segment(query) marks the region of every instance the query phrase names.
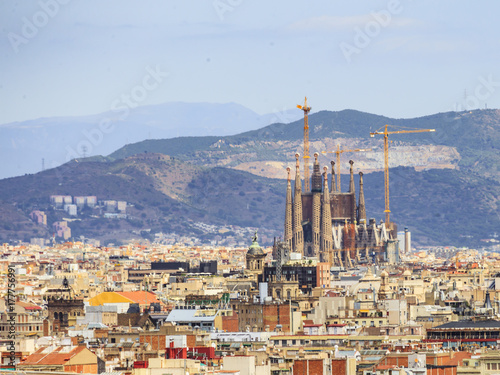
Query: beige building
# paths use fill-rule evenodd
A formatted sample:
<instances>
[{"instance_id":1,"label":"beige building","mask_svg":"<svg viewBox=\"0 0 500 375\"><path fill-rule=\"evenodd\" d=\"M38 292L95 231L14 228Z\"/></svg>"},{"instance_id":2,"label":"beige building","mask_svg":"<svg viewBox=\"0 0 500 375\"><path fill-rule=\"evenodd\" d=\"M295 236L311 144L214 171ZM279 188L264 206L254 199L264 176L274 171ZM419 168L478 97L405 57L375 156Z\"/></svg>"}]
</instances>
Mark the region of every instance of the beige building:
<instances>
[{"instance_id":1,"label":"beige building","mask_svg":"<svg viewBox=\"0 0 500 375\"><path fill-rule=\"evenodd\" d=\"M425 302L425 289L423 280L420 276L414 275L408 270L405 270L402 276L398 282L398 294L403 295L408 300L410 304L417 304Z\"/></svg>"},{"instance_id":2,"label":"beige building","mask_svg":"<svg viewBox=\"0 0 500 375\"><path fill-rule=\"evenodd\" d=\"M191 359L176 359L154 358L150 358L148 361L148 368L135 368L132 373L134 375L161 375L168 374L175 375L196 374L201 373L201 365L200 361L195 360Z\"/></svg>"},{"instance_id":3,"label":"beige building","mask_svg":"<svg viewBox=\"0 0 500 375\"><path fill-rule=\"evenodd\" d=\"M462 365L457 367L457 375L494 375L500 373L500 351L490 351L480 355L475 355L470 358L463 360Z\"/></svg>"},{"instance_id":4,"label":"beige building","mask_svg":"<svg viewBox=\"0 0 500 375\"><path fill-rule=\"evenodd\" d=\"M223 369L226 371L239 371L241 375L270 375L271 368L269 363L256 363L256 357L252 355L242 355L240 356L225 356L223 359Z\"/></svg>"},{"instance_id":5,"label":"beige building","mask_svg":"<svg viewBox=\"0 0 500 375\"><path fill-rule=\"evenodd\" d=\"M16 338L25 338L31 336L43 336L43 321L45 318L41 307L31 303L16 301L14 307L15 318L16 320L14 325ZM4 299L0 299L0 311L3 311L0 315L0 337L7 338L10 330L12 326L9 319L8 310Z\"/></svg>"}]
</instances>

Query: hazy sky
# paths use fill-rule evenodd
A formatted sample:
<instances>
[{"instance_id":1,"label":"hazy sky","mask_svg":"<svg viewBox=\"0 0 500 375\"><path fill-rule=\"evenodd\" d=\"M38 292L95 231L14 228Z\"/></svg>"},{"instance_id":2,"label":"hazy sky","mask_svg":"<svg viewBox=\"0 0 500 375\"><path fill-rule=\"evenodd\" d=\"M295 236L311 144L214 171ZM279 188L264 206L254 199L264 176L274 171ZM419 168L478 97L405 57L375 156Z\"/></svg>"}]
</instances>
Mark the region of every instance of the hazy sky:
<instances>
[{"instance_id":1,"label":"hazy sky","mask_svg":"<svg viewBox=\"0 0 500 375\"><path fill-rule=\"evenodd\" d=\"M340 110L348 108L395 117L412 117L458 109L500 107L500 1L348 1L316 0L311 2L287 0L181 0L177 1L71 0L5 1L0 2L0 123L54 116L88 115L120 107L177 101L194 102L239 103L261 114L293 107L307 95L314 110Z\"/></svg>"}]
</instances>

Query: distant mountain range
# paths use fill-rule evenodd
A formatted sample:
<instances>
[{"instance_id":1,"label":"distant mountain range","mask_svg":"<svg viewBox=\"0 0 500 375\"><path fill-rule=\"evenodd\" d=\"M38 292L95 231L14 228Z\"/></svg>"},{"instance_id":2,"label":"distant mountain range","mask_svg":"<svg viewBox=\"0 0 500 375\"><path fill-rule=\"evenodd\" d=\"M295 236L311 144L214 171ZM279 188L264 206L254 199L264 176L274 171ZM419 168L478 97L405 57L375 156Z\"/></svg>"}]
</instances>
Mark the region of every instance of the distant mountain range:
<instances>
[{"instance_id":1,"label":"distant mountain range","mask_svg":"<svg viewBox=\"0 0 500 375\"><path fill-rule=\"evenodd\" d=\"M374 151L354 154L344 154L342 158L342 168L347 173L348 161L351 157L364 172L383 170L383 136L370 138L369 133L389 124L400 128L429 129L436 129L436 132L415 134L399 134L391 136L390 167L409 166L419 169L458 169L467 174L476 174L500 181L500 154L498 148L500 144L500 110L491 109L468 112L448 112L412 119L393 119L352 110L347 110L336 112L322 111L309 116L310 153L335 150L339 143L342 149L370 148ZM183 160L198 163L207 166L226 166L243 170L269 177L285 178L286 165L294 162L294 155L296 151L302 152L303 142L303 119L287 124L275 123L260 129L223 137L184 137L156 140L148 140L128 145L109 155L112 159L125 157L146 151L162 153L175 156ZM321 164L329 164L334 154L320 154ZM261 168L257 168L254 163L260 164Z\"/></svg>"},{"instance_id":2,"label":"distant mountain range","mask_svg":"<svg viewBox=\"0 0 500 375\"><path fill-rule=\"evenodd\" d=\"M48 237L53 233L52 223L69 217L64 211L51 208L49 195L95 195L100 200L123 200L128 202L127 218L104 219L102 209L84 209L69 221L74 237L100 238L103 242L117 242L141 237L151 239L158 233L194 236L208 242L238 235L238 228L259 228L264 243L270 243L273 236L282 235L283 229L286 165L294 165L294 152L302 152L303 120L286 124L277 122L259 129L232 135L185 137L143 141L127 145L104 157L77 158L63 166L36 174L0 180L0 240L28 239L32 237ZM486 244L483 240L494 239L500 227L500 213L498 198L500 194L499 154L500 134L500 110L443 113L415 119L392 119L351 110L336 112L322 111L309 116L311 152L332 151L340 142L342 149L373 148L370 152L344 154L341 159L343 191L348 187L348 160L353 158L355 170L365 172L365 192L368 216L383 220L383 168L382 138L369 138L368 133L388 124L414 128L435 128L436 133L404 134L391 136L390 154L391 174L391 216L401 229L406 226L412 231L414 243L465 246L480 246ZM48 213L48 226L36 225L27 217L34 208ZM329 163L334 155L320 154L321 165ZM216 228L206 229L203 225L212 225Z\"/></svg>"},{"instance_id":3,"label":"distant mountain range","mask_svg":"<svg viewBox=\"0 0 500 375\"><path fill-rule=\"evenodd\" d=\"M202 103L186 103L179 102L146 106L89 116L44 118L0 125L0 159L12 162L0 164L0 178L4 178L39 172L43 165L45 169L53 168L63 164L74 158L108 154L127 144L144 140L190 136L230 135L260 128L273 122L289 122L300 118L301 114L298 110L277 109L276 113L260 115L247 108L235 103L220 104Z\"/></svg>"}]
</instances>

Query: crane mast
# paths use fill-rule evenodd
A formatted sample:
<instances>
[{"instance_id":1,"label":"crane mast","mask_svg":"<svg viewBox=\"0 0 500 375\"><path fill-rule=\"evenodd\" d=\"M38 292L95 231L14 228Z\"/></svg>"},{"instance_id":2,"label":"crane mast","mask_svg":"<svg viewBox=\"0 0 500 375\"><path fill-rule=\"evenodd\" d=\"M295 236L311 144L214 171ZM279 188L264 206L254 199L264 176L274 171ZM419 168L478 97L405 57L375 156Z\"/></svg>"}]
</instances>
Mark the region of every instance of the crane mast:
<instances>
[{"instance_id":1,"label":"crane mast","mask_svg":"<svg viewBox=\"0 0 500 375\"><path fill-rule=\"evenodd\" d=\"M312 108L307 105L307 97L305 97L304 106L298 105L297 104L297 108L303 110L304 114L304 157L304 192L310 192L309 166L309 158L310 160L309 151L309 133L308 118L308 114Z\"/></svg>"},{"instance_id":2,"label":"crane mast","mask_svg":"<svg viewBox=\"0 0 500 375\"><path fill-rule=\"evenodd\" d=\"M341 183L340 162L340 156L342 153L353 152L365 152L372 151L372 149L361 149L341 150L340 148L340 144L337 145L337 150L335 151L323 151L321 152L325 154L328 153L334 153L336 154L337 174L336 179L337 177L337 182L336 184L337 188L337 192L341 192Z\"/></svg>"},{"instance_id":3,"label":"crane mast","mask_svg":"<svg viewBox=\"0 0 500 375\"><path fill-rule=\"evenodd\" d=\"M378 134L380 135L384 135L384 173L385 195L385 223L387 228L389 228L390 218L390 213L389 184L389 149L388 134L401 134L414 133L431 132L435 132L435 129L422 129L406 130L388 131L389 125L386 124L383 128L385 130L381 131L382 128L374 132L370 132L370 137L373 137Z\"/></svg>"}]
</instances>

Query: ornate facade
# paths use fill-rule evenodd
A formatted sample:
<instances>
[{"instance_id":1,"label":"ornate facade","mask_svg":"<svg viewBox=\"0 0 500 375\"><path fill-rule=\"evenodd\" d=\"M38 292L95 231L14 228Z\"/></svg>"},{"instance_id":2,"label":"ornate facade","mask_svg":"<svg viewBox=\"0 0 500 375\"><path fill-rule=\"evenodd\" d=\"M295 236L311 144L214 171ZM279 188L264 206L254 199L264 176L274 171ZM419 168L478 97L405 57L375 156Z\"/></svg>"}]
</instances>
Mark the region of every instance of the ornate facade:
<instances>
[{"instance_id":1,"label":"ornate facade","mask_svg":"<svg viewBox=\"0 0 500 375\"><path fill-rule=\"evenodd\" d=\"M315 157L311 179L311 192L302 191L302 184L300 174L299 154L296 154L295 183L292 191L290 168L287 168L288 176L287 182L284 241L292 252L297 252L306 257L318 257L321 262L327 262L341 266L350 267L357 263L370 263L387 262L394 263L398 261L397 243L393 239L393 233L397 231L395 227L388 230L383 222L377 225L375 219L367 220L364 195L363 172L359 172L360 179L359 183L360 189L358 201L356 197L353 166L354 162L350 161L350 177L349 192L336 191L336 177L334 171L334 161L331 162L332 170L331 190L328 185L328 168L324 166L322 174L318 159L319 154L315 153Z\"/></svg>"}]
</instances>

